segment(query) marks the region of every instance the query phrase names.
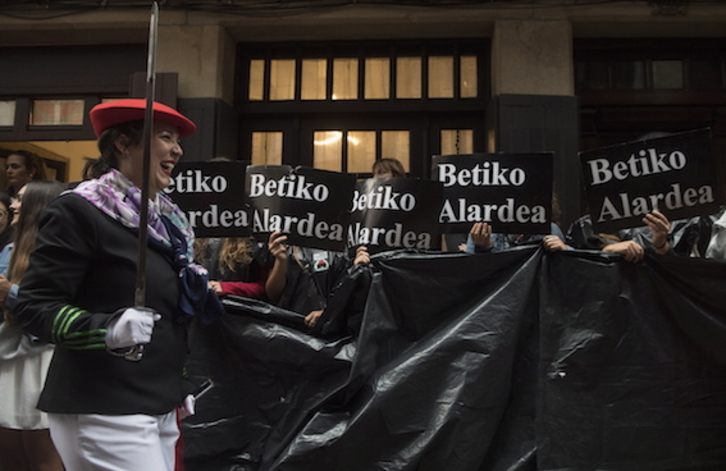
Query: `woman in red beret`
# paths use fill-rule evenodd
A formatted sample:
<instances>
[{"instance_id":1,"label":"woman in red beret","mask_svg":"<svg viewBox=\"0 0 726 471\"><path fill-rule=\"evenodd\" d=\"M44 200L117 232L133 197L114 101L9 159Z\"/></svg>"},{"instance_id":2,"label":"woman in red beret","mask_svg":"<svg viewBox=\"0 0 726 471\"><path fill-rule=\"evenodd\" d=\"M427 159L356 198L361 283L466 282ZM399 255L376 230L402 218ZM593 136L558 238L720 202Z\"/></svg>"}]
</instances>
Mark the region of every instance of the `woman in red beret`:
<instances>
[{"instance_id":1,"label":"woman in red beret","mask_svg":"<svg viewBox=\"0 0 726 471\"><path fill-rule=\"evenodd\" d=\"M148 249L146 259L146 307L134 307L144 141L143 122L146 101L129 99L104 103L91 109L90 116L101 154L91 172L97 178L83 182L50 204L41 219L36 249L20 287L15 313L27 331L42 341L57 345L38 407L48 413L51 435L67 469L171 470L175 468L175 447L179 438L178 413L182 404L193 410L193 405L183 390L182 373L187 346L187 325L195 316L208 323L221 313L219 301L207 287L206 270L190 263L193 232L182 211L163 193L182 154L180 139L194 133L195 123L171 108L155 102L151 138L148 227ZM133 355L139 345L143 345L143 355Z\"/></svg>"}]
</instances>

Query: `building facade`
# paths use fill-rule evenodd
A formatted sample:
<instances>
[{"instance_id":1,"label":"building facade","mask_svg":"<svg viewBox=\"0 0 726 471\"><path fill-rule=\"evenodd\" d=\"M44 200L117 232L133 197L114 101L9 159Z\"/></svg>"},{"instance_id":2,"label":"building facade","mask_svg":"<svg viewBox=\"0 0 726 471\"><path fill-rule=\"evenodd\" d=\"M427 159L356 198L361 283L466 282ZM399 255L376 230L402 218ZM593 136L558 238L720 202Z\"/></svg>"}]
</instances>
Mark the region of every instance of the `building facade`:
<instances>
[{"instance_id":1,"label":"building facade","mask_svg":"<svg viewBox=\"0 0 726 471\"><path fill-rule=\"evenodd\" d=\"M157 98L178 108L198 123L200 131L183 143L187 160L206 160L220 155L259 163L303 165L367 175L374 159L393 156L403 161L410 175L428 177L431 155L499 151L521 152L552 151L555 155L555 185L565 226L582 212L578 151L631 140L652 132L669 132L711 127L717 155L722 159L726 148L726 6L721 2L692 0L612 1L567 0L493 1L295 1L203 0L192 2L168 0L160 2L157 60ZM79 179L84 156L93 157L90 147L52 147L56 143L90 143L94 138L86 115L89 108L104 99L143 95L150 10L144 1L48 0L0 4L0 158L10 148L31 145L46 152L60 180Z\"/></svg>"}]
</instances>

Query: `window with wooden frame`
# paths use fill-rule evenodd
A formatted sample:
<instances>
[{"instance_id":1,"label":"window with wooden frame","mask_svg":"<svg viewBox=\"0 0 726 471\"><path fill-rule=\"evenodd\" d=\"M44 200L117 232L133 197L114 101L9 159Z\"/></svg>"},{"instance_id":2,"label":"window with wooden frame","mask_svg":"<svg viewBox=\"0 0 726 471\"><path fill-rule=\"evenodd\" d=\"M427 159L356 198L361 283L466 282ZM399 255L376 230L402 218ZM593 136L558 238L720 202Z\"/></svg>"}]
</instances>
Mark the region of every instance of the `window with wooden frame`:
<instances>
[{"instance_id":1,"label":"window with wooden frame","mask_svg":"<svg viewBox=\"0 0 726 471\"><path fill-rule=\"evenodd\" d=\"M417 41L352 43L240 44L238 58L238 107L241 123L240 158L251 158L253 162L276 162L307 165L318 168L366 175L375 160L385 157L398 158L410 174L422 176L428 173L430 156L442 153L451 148L484 150L484 115L489 96L487 65L489 44L486 40L442 40L438 41ZM269 136L275 136L277 144L265 147L277 153L273 157L261 151L260 142L268 142ZM456 117L457 123L446 126L446 116ZM436 126L431 127L431 118L435 118ZM457 131L452 136L444 129ZM463 129L460 122L469 119Z\"/></svg>"}]
</instances>

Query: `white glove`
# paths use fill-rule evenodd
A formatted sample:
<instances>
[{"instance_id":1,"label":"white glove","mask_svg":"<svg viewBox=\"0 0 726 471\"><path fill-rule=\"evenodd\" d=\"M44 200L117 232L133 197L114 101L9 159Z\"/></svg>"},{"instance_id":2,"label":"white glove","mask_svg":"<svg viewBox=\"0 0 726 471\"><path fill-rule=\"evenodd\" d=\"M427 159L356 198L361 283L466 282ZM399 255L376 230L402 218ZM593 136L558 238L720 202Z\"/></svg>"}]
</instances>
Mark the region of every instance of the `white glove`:
<instances>
[{"instance_id":1,"label":"white glove","mask_svg":"<svg viewBox=\"0 0 726 471\"><path fill-rule=\"evenodd\" d=\"M152 310L140 307L134 307L125 309L122 314L111 321L107 328L107 332L105 338L106 344L109 349L116 349L132 347L141 344L148 344L150 341L155 322L161 318L160 314Z\"/></svg>"},{"instance_id":2,"label":"white glove","mask_svg":"<svg viewBox=\"0 0 726 471\"><path fill-rule=\"evenodd\" d=\"M195 414L195 404L196 400L193 395L189 394L185 398L180 408L179 413L179 418L182 419L191 416Z\"/></svg>"}]
</instances>

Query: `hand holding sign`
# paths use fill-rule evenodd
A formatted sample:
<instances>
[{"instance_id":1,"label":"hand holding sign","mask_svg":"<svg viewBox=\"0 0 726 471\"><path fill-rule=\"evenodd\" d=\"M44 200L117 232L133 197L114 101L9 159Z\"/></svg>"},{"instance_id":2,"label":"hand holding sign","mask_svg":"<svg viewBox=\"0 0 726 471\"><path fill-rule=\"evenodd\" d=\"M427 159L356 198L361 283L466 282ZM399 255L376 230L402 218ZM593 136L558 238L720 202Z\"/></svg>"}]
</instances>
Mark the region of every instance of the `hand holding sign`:
<instances>
[{"instance_id":1,"label":"hand holding sign","mask_svg":"<svg viewBox=\"0 0 726 471\"><path fill-rule=\"evenodd\" d=\"M286 243L289 237L278 231L271 233L268 239L268 251L273 256L274 260L273 266L267 279L265 285L265 290L268 298L273 302L277 302L281 297L285 287L286 283L288 256Z\"/></svg>"},{"instance_id":2,"label":"hand holding sign","mask_svg":"<svg viewBox=\"0 0 726 471\"><path fill-rule=\"evenodd\" d=\"M280 231L276 231L271 233L268 240L268 249L270 253L276 260L283 261L287 261L287 247L285 244L288 238L287 235L282 234Z\"/></svg>"},{"instance_id":3,"label":"hand holding sign","mask_svg":"<svg viewBox=\"0 0 726 471\"><path fill-rule=\"evenodd\" d=\"M492 246L492 226L485 222L480 222L473 225L470 231L470 235L472 240L475 245L488 249Z\"/></svg>"},{"instance_id":4,"label":"hand holding sign","mask_svg":"<svg viewBox=\"0 0 726 471\"><path fill-rule=\"evenodd\" d=\"M356 249L356 254L354 260L354 265L366 265L370 264L370 254L369 254L366 246L361 246Z\"/></svg>"},{"instance_id":5,"label":"hand holding sign","mask_svg":"<svg viewBox=\"0 0 726 471\"><path fill-rule=\"evenodd\" d=\"M667 237L670 232L671 226L670 222L666 216L658 210L655 210L645 216L642 221L649 229L652 235L652 242L656 252L663 254L669 250Z\"/></svg>"}]
</instances>

